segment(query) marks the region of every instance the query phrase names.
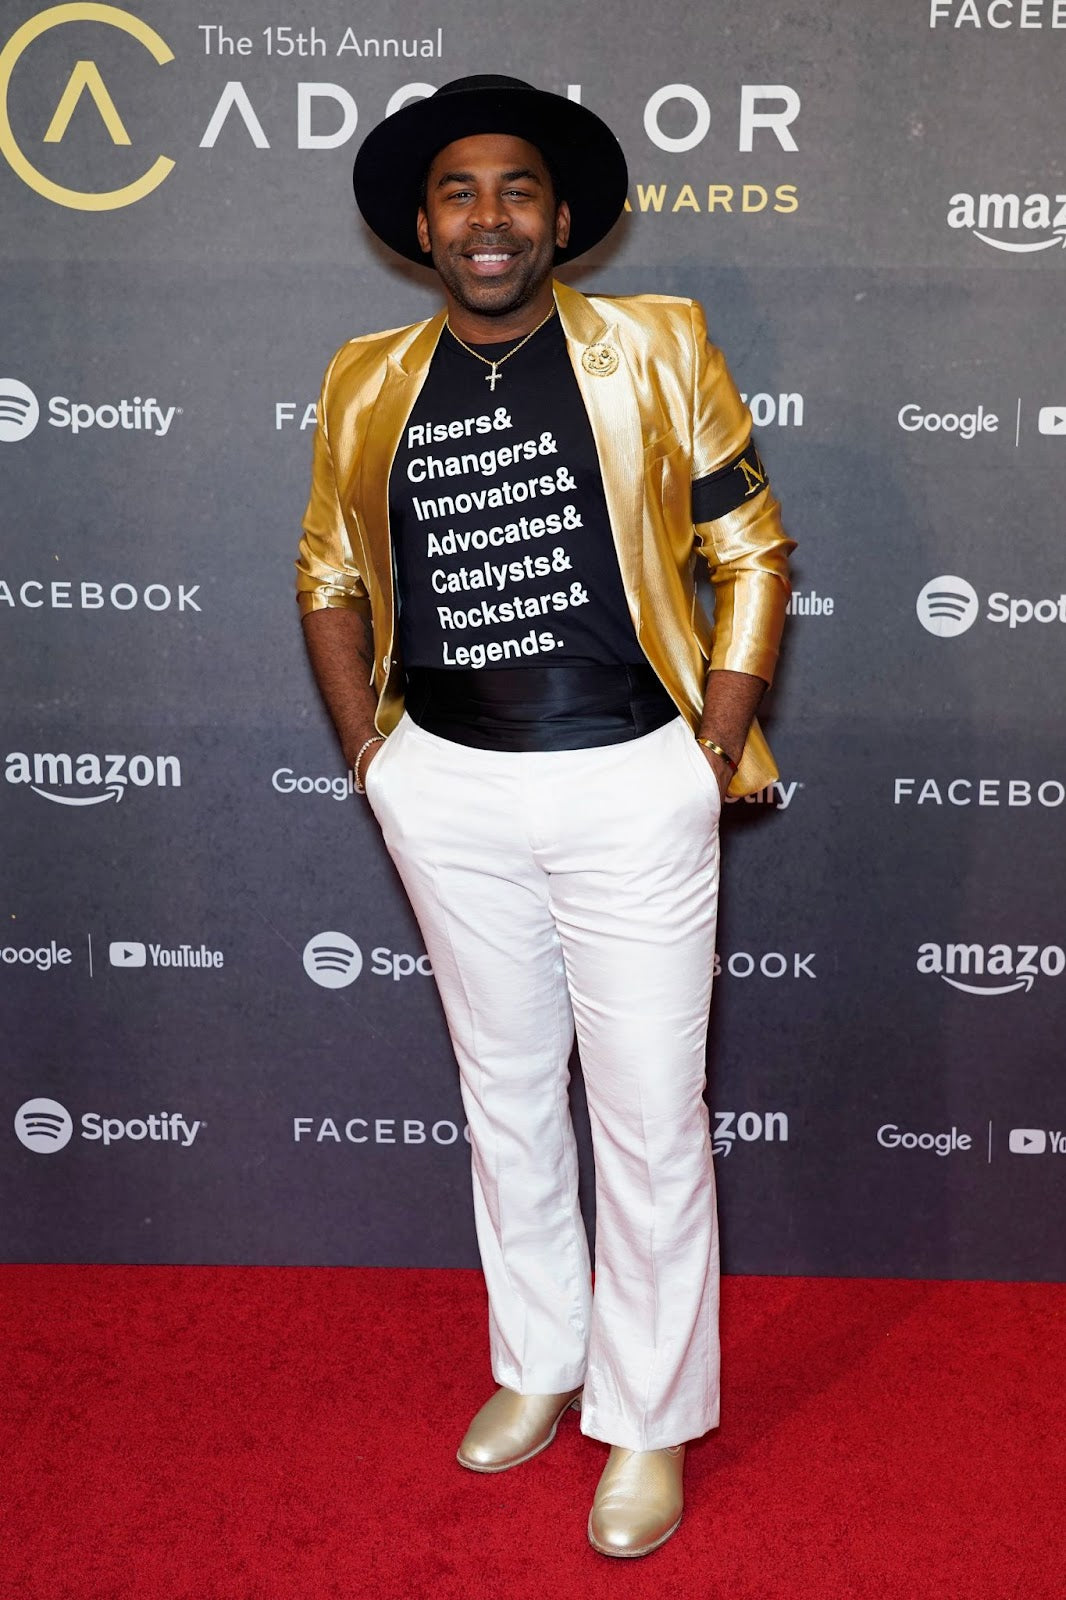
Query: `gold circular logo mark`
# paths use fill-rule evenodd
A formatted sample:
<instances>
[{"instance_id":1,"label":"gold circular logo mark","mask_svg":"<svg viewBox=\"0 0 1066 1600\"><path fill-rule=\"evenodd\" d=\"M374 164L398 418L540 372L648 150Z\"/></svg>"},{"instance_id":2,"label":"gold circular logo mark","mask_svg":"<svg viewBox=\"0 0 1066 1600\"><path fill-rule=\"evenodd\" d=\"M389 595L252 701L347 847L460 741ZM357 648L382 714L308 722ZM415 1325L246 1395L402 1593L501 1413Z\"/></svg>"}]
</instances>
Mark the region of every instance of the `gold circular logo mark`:
<instances>
[{"instance_id":1,"label":"gold circular logo mark","mask_svg":"<svg viewBox=\"0 0 1066 1600\"><path fill-rule=\"evenodd\" d=\"M617 369L619 359L615 350L607 344L597 343L587 347L582 354L582 365L587 372L596 376L606 376L611 374Z\"/></svg>"},{"instance_id":2,"label":"gold circular logo mark","mask_svg":"<svg viewBox=\"0 0 1066 1600\"><path fill-rule=\"evenodd\" d=\"M160 155L141 177L121 188L97 193L75 190L50 180L31 162L19 146L12 129L7 101L13 69L28 46L54 27L73 22L93 22L112 26L133 36L161 66L173 60L173 52L157 32L140 19L112 5L92 0L76 0L72 3L55 5L33 17L14 32L0 53L0 150L15 173L32 189L53 203L82 211L111 211L137 202L158 187L175 165L171 159ZM127 145L130 141L94 62L78 62L44 139L47 144L60 142L82 90L89 89L114 142Z\"/></svg>"}]
</instances>

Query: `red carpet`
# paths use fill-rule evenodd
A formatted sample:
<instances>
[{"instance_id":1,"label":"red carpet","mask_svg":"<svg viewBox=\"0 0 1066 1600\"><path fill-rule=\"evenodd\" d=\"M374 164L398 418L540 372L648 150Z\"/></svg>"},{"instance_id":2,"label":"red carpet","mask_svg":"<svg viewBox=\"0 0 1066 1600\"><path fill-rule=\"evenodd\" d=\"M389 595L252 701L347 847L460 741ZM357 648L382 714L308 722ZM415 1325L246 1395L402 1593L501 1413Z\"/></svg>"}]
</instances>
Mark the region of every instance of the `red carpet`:
<instances>
[{"instance_id":1,"label":"red carpet","mask_svg":"<svg viewBox=\"0 0 1066 1600\"><path fill-rule=\"evenodd\" d=\"M470 1272L303 1269L0 1267L0 1329L6 1369L0 1439L7 1506L0 1529L1 1600L328 1600L339 1596L510 1600L644 1596L742 1600L1057 1600L1066 1595L1066 1289L1059 1286L730 1278L724 1291L725 1415L720 1431L689 1451L686 1518L672 1542L643 1562L608 1561L589 1550L583 1530L605 1449L581 1437L571 1412L551 1449L519 1470L488 1478L463 1472L452 1457L467 1418L489 1393L481 1277Z\"/></svg>"}]
</instances>

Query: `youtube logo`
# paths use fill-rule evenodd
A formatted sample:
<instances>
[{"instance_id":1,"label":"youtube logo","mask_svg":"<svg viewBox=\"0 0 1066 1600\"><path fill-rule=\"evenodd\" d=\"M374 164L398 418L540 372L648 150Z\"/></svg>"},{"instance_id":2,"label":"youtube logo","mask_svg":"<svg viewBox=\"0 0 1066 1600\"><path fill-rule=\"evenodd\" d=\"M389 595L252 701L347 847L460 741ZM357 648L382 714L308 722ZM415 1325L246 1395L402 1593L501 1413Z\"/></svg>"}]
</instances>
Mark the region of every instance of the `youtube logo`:
<instances>
[{"instance_id":1,"label":"youtube logo","mask_svg":"<svg viewBox=\"0 0 1066 1600\"><path fill-rule=\"evenodd\" d=\"M1038 415L1038 429L1041 434L1050 435L1066 435L1066 405L1048 405L1040 408Z\"/></svg>"},{"instance_id":2,"label":"youtube logo","mask_svg":"<svg viewBox=\"0 0 1066 1600\"><path fill-rule=\"evenodd\" d=\"M110 942L109 951L110 964L114 967L127 968L145 967L147 958L146 949L144 942L130 941Z\"/></svg>"},{"instance_id":3,"label":"youtube logo","mask_svg":"<svg viewBox=\"0 0 1066 1600\"><path fill-rule=\"evenodd\" d=\"M1047 1145L1047 1134L1043 1129L1021 1128L1012 1128L1009 1133L1009 1149L1011 1153L1036 1155L1045 1153Z\"/></svg>"}]
</instances>

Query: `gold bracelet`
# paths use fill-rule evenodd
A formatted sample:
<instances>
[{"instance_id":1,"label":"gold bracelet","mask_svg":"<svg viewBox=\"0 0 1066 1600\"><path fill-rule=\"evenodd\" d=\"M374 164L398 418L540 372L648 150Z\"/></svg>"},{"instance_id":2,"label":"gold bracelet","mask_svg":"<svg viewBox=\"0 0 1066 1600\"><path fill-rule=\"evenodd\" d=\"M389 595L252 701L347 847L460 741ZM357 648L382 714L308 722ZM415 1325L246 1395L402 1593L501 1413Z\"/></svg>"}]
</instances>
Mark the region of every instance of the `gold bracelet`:
<instances>
[{"instance_id":1,"label":"gold bracelet","mask_svg":"<svg viewBox=\"0 0 1066 1600\"><path fill-rule=\"evenodd\" d=\"M697 736L697 743L707 749L726 762L734 775L738 772L738 765L721 746L709 738Z\"/></svg>"}]
</instances>

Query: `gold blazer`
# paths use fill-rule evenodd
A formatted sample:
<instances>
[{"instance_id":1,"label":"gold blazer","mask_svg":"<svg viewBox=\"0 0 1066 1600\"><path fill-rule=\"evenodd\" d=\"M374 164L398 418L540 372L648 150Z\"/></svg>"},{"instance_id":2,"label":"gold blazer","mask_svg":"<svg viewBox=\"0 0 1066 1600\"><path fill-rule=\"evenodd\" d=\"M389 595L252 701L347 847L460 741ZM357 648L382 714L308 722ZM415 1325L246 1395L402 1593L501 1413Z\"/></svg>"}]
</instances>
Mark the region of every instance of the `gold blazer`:
<instances>
[{"instance_id":1,"label":"gold blazer","mask_svg":"<svg viewBox=\"0 0 1066 1600\"><path fill-rule=\"evenodd\" d=\"M752 423L719 351L709 343L702 308L693 301L668 296L587 297L557 281L555 299L577 381L593 430L622 578L636 636L647 658L694 732L701 721L707 666L773 678L788 596L787 557L794 545L783 533L778 505L763 477L747 473L748 495L737 508L711 522L692 524L691 483L731 465L747 447ZM319 400L311 490L297 564L300 613L327 607L360 608L372 621L375 655L372 681L378 690L377 728L387 735L402 715L404 675L398 654L387 486L393 459L444 326L444 310L426 322L350 340L336 353L325 375ZM730 795L753 793L779 775L758 723L752 724ZM699 554L707 560L714 588L715 612L713 627L696 597L696 565Z\"/></svg>"}]
</instances>

